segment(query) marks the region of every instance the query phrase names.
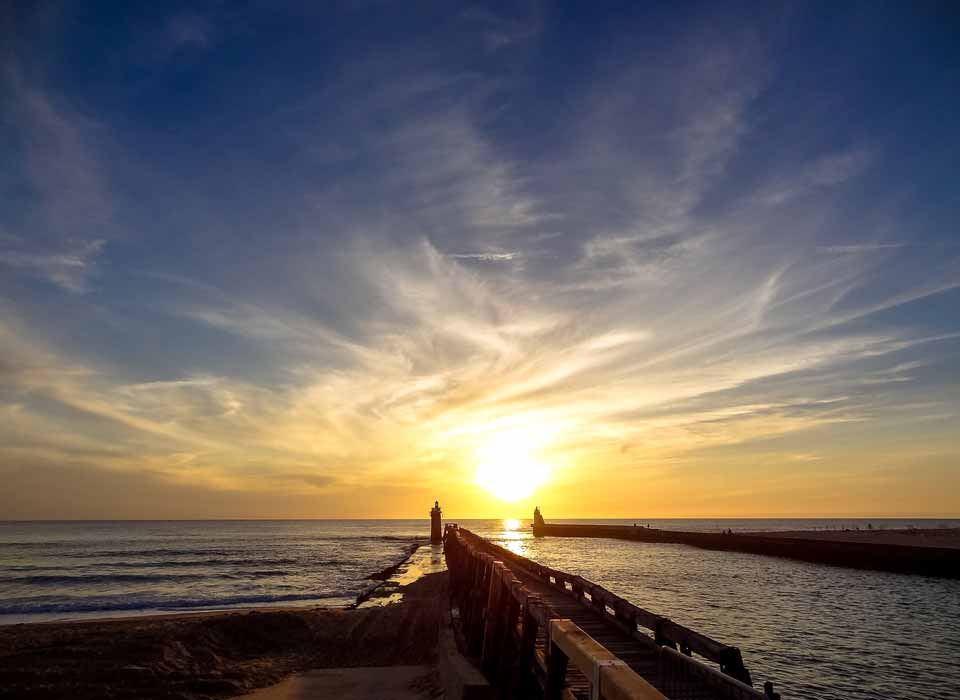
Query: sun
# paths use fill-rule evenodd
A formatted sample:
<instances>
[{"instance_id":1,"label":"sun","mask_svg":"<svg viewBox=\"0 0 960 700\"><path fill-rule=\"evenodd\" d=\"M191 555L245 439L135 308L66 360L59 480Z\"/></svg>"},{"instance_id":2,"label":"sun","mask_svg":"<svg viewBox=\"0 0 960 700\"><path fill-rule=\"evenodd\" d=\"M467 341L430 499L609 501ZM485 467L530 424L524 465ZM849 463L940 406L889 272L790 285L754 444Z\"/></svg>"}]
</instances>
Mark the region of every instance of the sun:
<instances>
[{"instance_id":1,"label":"sun","mask_svg":"<svg viewBox=\"0 0 960 700\"><path fill-rule=\"evenodd\" d=\"M545 441L530 432L521 430L511 430L496 433L484 442L476 451L477 462L476 473L476 483L499 499L506 502L516 502L529 496L548 479L550 468L538 458L537 453Z\"/></svg>"}]
</instances>

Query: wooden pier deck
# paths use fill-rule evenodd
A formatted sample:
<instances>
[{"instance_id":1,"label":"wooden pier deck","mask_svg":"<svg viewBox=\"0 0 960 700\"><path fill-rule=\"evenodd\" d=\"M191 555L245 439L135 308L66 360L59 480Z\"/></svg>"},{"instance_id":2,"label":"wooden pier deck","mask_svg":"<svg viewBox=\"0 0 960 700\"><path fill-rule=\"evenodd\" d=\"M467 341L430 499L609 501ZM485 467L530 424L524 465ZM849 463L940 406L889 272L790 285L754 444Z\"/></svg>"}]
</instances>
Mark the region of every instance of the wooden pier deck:
<instances>
[{"instance_id":1,"label":"wooden pier deck","mask_svg":"<svg viewBox=\"0 0 960 700\"><path fill-rule=\"evenodd\" d=\"M659 660L659 648L653 643L641 643L626 632L602 619L598 614L519 568L511 569L531 593L538 595L557 614L562 618L571 620L600 644L654 686L662 691L663 684L658 674ZM576 668L569 668L567 674L567 686L577 695L588 697L589 682ZM545 654L546 634L539 634L536 647L540 653ZM714 697L708 694L687 697Z\"/></svg>"},{"instance_id":2,"label":"wooden pier deck","mask_svg":"<svg viewBox=\"0 0 960 700\"><path fill-rule=\"evenodd\" d=\"M465 629L472 630L473 645L495 677L505 677L505 665L498 649L496 661L487 658L492 637L497 648L514 637L518 646L517 658L524 658L522 639L531 647L528 652L543 688L548 688L550 647L549 623L560 620L574 624L616 662L627 667L647 683L653 696L675 700L764 700L776 696L770 686L768 695L752 687L750 675L737 648L725 645L619 598L598 585L578 577L540 565L462 529L450 527L445 546L455 594L459 593ZM563 668L563 686L573 697L590 698L594 682L582 669L572 664ZM501 579L507 594L498 594ZM496 623L500 616L506 616L507 622ZM692 658L695 653L704 661Z\"/></svg>"}]
</instances>

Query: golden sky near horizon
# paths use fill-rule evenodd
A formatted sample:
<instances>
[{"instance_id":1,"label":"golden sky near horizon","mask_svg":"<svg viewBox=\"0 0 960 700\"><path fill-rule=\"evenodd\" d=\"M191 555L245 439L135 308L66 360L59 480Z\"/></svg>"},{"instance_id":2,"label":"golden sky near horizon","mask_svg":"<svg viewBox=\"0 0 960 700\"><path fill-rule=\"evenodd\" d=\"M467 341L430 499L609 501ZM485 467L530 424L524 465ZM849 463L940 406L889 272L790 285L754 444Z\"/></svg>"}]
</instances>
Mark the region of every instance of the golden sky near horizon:
<instances>
[{"instance_id":1,"label":"golden sky near horizon","mask_svg":"<svg viewBox=\"0 0 960 700\"><path fill-rule=\"evenodd\" d=\"M738 13L709 7L647 8L657 19L605 17L608 34L573 31L551 12L469 12L451 2L426 10L387 6L374 24L340 8L265 18L256 7L178 13L160 4L93 23L75 6L53 3L49 12L25 6L14 13L18 28L0 57L0 289L0 518L272 518L425 517L436 498L448 517L529 517L537 504L548 518L960 516L960 254L956 236L957 121L944 111L957 92L933 44L910 45L911 64L884 42L905 40L851 15L838 35L864 38L864 45L835 44L802 22L784 22L776 3ZM859 77L881 73L891 82L883 90Z\"/></svg>"},{"instance_id":2,"label":"golden sky near horizon","mask_svg":"<svg viewBox=\"0 0 960 700\"><path fill-rule=\"evenodd\" d=\"M25 404L5 409L5 425L37 440L18 454L37 465L19 472L17 500L4 504L6 517L424 517L433 499L439 499L448 517L528 517L537 503L549 517L682 517L950 515L959 511L951 436L937 430L939 417L903 416L899 405L867 417L831 389L810 398L811 387L800 374L799 402L748 391L752 379L773 377L824 361L822 348L798 346L790 354L761 348L748 356L714 354L715 345L754 334L754 318L732 324L745 300L737 300L726 315L707 317L689 348L657 340L658 331L591 334L548 313L533 318L495 298L475 274L423 248L433 270L429 285L419 273L394 279L390 297L410 315L425 307L446 307L440 316L423 316L410 334L389 333L372 346L356 346L334 337L359 365L351 371L301 372L285 391L209 376L169 382L119 384L108 370L67 362L49 348L26 343L24 330L2 327L23 364L36 369L21 376L23 391L60 403L57 415L38 416ZM298 320L245 308L247 327L269 323L294 334ZM473 305L497 305L510 324L476 323ZM891 376L887 367L855 379ZM469 350L466 361L441 350Z\"/></svg>"}]
</instances>

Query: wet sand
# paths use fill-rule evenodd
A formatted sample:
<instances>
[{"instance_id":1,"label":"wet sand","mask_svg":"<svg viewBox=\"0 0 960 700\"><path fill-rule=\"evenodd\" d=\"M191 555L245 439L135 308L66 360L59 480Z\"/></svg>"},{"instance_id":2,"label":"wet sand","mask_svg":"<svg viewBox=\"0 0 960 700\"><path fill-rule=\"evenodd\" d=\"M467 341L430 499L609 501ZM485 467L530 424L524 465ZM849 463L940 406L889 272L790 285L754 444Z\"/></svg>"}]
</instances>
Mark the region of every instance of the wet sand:
<instances>
[{"instance_id":1,"label":"wet sand","mask_svg":"<svg viewBox=\"0 0 960 700\"><path fill-rule=\"evenodd\" d=\"M443 553L443 545L423 545L412 551L409 557L396 565L370 577L382 581L380 585L358 598L352 608L389 605L404 600L406 588L418 580L428 575L446 571L446 564Z\"/></svg>"},{"instance_id":2,"label":"wet sand","mask_svg":"<svg viewBox=\"0 0 960 700\"><path fill-rule=\"evenodd\" d=\"M19 698L92 700L96 698L119 699L197 700L234 697L278 682L291 674L317 669L399 666L427 666L433 663L447 585L446 573L428 574L391 592L391 600L402 599L398 604L374 605L353 610L321 608L276 608L87 621L12 625L0 627L0 698ZM428 681L410 690L430 698L432 691Z\"/></svg>"}]
</instances>

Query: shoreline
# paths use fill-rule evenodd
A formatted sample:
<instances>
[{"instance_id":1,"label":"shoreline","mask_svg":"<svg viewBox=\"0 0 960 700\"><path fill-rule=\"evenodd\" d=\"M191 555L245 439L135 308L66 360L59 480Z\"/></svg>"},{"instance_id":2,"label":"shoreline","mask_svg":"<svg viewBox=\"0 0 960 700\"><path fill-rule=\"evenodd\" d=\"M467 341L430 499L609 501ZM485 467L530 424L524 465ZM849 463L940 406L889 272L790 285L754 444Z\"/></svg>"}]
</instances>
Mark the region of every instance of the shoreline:
<instances>
[{"instance_id":1,"label":"shoreline","mask_svg":"<svg viewBox=\"0 0 960 700\"><path fill-rule=\"evenodd\" d=\"M378 582L368 590L357 595L355 601L351 604L347 605L345 609L356 609L372 598L377 596L377 592L389 586L390 582L394 575L406 566L421 547L423 543L415 542L411 546L406 556L396 563L369 575L366 580L372 580Z\"/></svg>"},{"instance_id":2,"label":"shoreline","mask_svg":"<svg viewBox=\"0 0 960 700\"><path fill-rule=\"evenodd\" d=\"M45 612L8 616L19 619L4 621L0 615L0 630L13 626L37 625L78 624L83 623L125 621L149 618L173 618L215 615L234 612L269 611L339 610L354 610L370 599L378 597L378 592L388 586L397 572L405 570L418 550L425 544L421 541L412 541L404 556L394 564L367 575L363 580L376 582L370 588L355 595L342 595L320 596L299 601L278 601L236 606L205 606L197 609L183 608L160 609L156 608L145 608L121 610L62 612ZM414 583L420 576L406 578L402 585ZM337 604L322 604L322 601L337 601Z\"/></svg>"},{"instance_id":3,"label":"shoreline","mask_svg":"<svg viewBox=\"0 0 960 700\"><path fill-rule=\"evenodd\" d=\"M252 608L129 617L13 624L0 627L0 698L74 698L80 700L108 697L116 699L197 700L235 697L275 683L295 673L316 669L432 664L447 586L447 574L434 571L400 587L398 604L374 605L352 609L325 607Z\"/></svg>"}]
</instances>

